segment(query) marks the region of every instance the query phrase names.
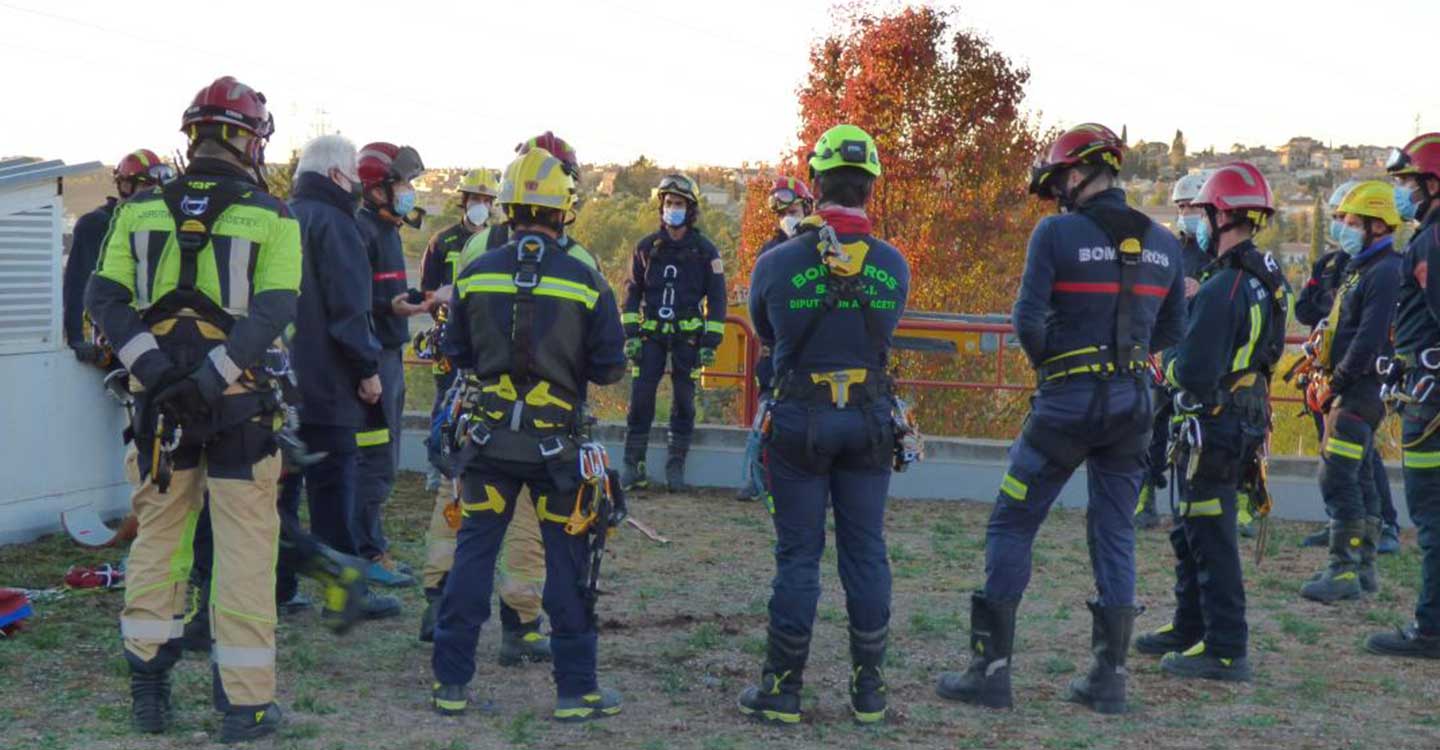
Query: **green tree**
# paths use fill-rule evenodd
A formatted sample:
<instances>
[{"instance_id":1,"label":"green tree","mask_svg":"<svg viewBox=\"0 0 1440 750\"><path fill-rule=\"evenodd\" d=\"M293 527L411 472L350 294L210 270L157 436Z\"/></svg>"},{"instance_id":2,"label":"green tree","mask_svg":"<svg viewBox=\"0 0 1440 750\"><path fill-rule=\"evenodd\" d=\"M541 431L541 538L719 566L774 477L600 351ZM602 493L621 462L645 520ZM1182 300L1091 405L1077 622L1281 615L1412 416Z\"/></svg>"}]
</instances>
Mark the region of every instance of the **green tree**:
<instances>
[{"instance_id":1,"label":"green tree","mask_svg":"<svg viewBox=\"0 0 1440 750\"><path fill-rule=\"evenodd\" d=\"M1323 221L1325 205L1319 194L1316 193L1311 211L1311 229L1309 241L1310 246L1309 253L1311 264L1317 263L1324 251L1324 221Z\"/></svg>"},{"instance_id":2,"label":"green tree","mask_svg":"<svg viewBox=\"0 0 1440 750\"><path fill-rule=\"evenodd\" d=\"M1187 161L1186 144L1185 139L1181 130L1177 129L1169 153L1169 159L1170 167L1176 175L1185 174L1187 167Z\"/></svg>"},{"instance_id":3,"label":"green tree","mask_svg":"<svg viewBox=\"0 0 1440 750\"><path fill-rule=\"evenodd\" d=\"M288 200L293 189L294 177L298 165L299 155L299 150L293 150L287 163L283 165L268 166L266 170L266 183L270 194L282 200Z\"/></svg>"},{"instance_id":4,"label":"green tree","mask_svg":"<svg viewBox=\"0 0 1440 750\"><path fill-rule=\"evenodd\" d=\"M652 189L656 187L660 179L664 174L659 167L645 156L641 155L635 161L619 170L614 183L614 189L616 193L624 193L637 198L648 199Z\"/></svg>"}]
</instances>

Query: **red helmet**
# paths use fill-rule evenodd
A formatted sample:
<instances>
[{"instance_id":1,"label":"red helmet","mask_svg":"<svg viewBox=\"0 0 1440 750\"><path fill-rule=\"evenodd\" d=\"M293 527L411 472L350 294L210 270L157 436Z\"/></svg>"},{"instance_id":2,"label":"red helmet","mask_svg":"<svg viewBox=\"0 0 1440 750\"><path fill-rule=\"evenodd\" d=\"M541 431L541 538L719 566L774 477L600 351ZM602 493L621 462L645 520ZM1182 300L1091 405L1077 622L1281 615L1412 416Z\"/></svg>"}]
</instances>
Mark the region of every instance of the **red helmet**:
<instances>
[{"instance_id":1,"label":"red helmet","mask_svg":"<svg viewBox=\"0 0 1440 750\"><path fill-rule=\"evenodd\" d=\"M1433 132L1417 136L1401 149L1392 150L1387 161L1386 170L1391 176L1426 175L1440 179L1440 133Z\"/></svg>"},{"instance_id":2,"label":"red helmet","mask_svg":"<svg viewBox=\"0 0 1440 750\"><path fill-rule=\"evenodd\" d=\"M1263 225L1264 218L1274 213L1274 202L1270 186L1260 170L1248 162L1236 161L1225 165L1216 170L1206 181L1192 202L1192 206L1209 206L1218 211L1246 212L1246 217L1258 225Z\"/></svg>"},{"instance_id":3,"label":"red helmet","mask_svg":"<svg viewBox=\"0 0 1440 750\"><path fill-rule=\"evenodd\" d=\"M578 157L574 149L564 140L547 130L545 133L518 144L515 150L517 154L523 154L536 147L540 148L548 152L560 161L565 172L574 179L579 180L579 168Z\"/></svg>"},{"instance_id":4,"label":"red helmet","mask_svg":"<svg viewBox=\"0 0 1440 750\"><path fill-rule=\"evenodd\" d=\"M182 117L182 130L193 140L196 134L195 126L209 124L231 125L239 127L263 140L272 135L274 130L273 119L266 106L266 97L230 76L223 76L201 89L196 95Z\"/></svg>"},{"instance_id":5,"label":"red helmet","mask_svg":"<svg viewBox=\"0 0 1440 750\"><path fill-rule=\"evenodd\" d=\"M133 180L139 182L164 185L174 179L176 172L168 165L163 163L155 153L147 149L139 149L128 154L120 160L112 173L115 180Z\"/></svg>"},{"instance_id":6,"label":"red helmet","mask_svg":"<svg viewBox=\"0 0 1440 750\"><path fill-rule=\"evenodd\" d=\"M1057 171L1082 164L1105 164L1118 174L1122 163L1125 144L1113 131L1102 125L1094 123L1084 123L1068 130L1059 136L1050 146L1046 155L1037 159L1032 166L1029 192L1046 199L1059 198L1052 178Z\"/></svg>"},{"instance_id":7,"label":"red helmet","mask_svg":"<svg viewBox=\"0 0 1440 750\"><path fill-rule=\"evenodd\" d=\"M407 146L398 146L385 142L376 142L365 145L359 152L357 169L360 179L366 189L387 183L408 181L420 175L425 169L418 153L414 148Z\"/></svg>"},{"instance_id":8,"label":"red helmet","mask_svg":"<svg viewBox=\"0 0 1440 750\"><path fill-rule=\"evenodd\" d=\"M779 213L784 211L796 202L801 201L805 206L807 211L814 205L814 198L810 190L804 181L789 177L778 177L773 181L769 196L769 207L772 212Z\"/></svg>"}]
</instances>

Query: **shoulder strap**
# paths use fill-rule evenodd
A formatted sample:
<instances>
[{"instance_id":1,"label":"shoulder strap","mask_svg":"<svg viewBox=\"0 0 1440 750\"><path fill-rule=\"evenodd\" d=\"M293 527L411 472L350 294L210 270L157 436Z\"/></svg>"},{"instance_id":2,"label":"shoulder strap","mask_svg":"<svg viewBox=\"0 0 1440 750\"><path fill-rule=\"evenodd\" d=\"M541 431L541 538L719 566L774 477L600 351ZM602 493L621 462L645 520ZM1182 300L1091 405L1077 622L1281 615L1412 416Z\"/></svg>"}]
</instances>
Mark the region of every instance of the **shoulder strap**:
<instances>
[{"instance_id":1,"label":"shoulder strap","mask_svg":"<svg viewBox=\"0 0 1440 750\"><path fill-rule=\"evenodd\" d=\"M196 284L198 273L198 254L210 243L213 224L231 206L255 189L240 181L232 179L186 175L164 186L161 194L175 224L177 245L180 253L180 265L176 288L163 300L146 311L150 317L167 314L183 307L191 307L227 331L234 320L220 305L198 291Z\"/></svg>"},{"instance_id":2,"label":"shoulder strap","mask_svg":"<svg viewBox=\"0 0 1440 750\"><path fill-rule=\"evenodd\" d=\"M1117 372L1128 371L1132 363L1143 359L1147 353L1133 335L1133 320L1136 301L1134 289L1139 273L1143 252L1143 239L1152 222L1142 213L1129 207L1096 206L1092 203L1080 207L1078 212L1096 224L1106 235L1115 249L1119 270L1119 286L1115 319L1113 355Z\"/></svg>"},{"instance_id":3,"label":"shoulder strap","mask_svg":"<svg viewBox=\"0 0 1440 750\"><path fill-rule=\"evenodd\" d=\"M888 362L888 348L876 333L876 326L871 323L872 308L862 291L859 276L839 276L834 273L828 260L833 251L826 248L839 248L840 244L832 227L822 224L814 229L819 235L818 251L826 271L825 282L826 291L819 312L810 318L798 338L790 369L783 373L777 372L773 382L779 383L794 370L794 362L801 360L825 316L832 312L841 301L853 303L860 309L866 336L882 354L882 369Z\"/></svg>"},{"instance_id":4,"label":"shoulder strap","mask_svg":"<svg viewBox=\"0 0 1440 750\"><path fill-rule=\"evenodd\" d=\"M1273 255L1269 253L1262 253L1253 248L1247 248L1232 263L1243 272L1256 278L1267 292L1270 302L1270 316L1265 322L1266 330L1262 335L1263 347L1257 367L1267 373L1279 362L1284 349L1284 324L1288 309L1287 289L1284 275ZM1338 299L1332 310L1338 314Z\"/></svg>"},{"instance_id":5,"label":"shoulder strap","mask_svg":"<svg viewBox=\"0 0 1440 750\"><path fill-rule=\"evenodd\" d=\"M511 377L518 383L528 383L533 355L533 332L535 317L534 289L538 286L542 278L539 270L544 258L546 246L543 240L535 236L521 236L516 242L516 257L517 269L512 280L516 289L513 311L513 325L511 339Z\"/></svg>"}]
</instances>

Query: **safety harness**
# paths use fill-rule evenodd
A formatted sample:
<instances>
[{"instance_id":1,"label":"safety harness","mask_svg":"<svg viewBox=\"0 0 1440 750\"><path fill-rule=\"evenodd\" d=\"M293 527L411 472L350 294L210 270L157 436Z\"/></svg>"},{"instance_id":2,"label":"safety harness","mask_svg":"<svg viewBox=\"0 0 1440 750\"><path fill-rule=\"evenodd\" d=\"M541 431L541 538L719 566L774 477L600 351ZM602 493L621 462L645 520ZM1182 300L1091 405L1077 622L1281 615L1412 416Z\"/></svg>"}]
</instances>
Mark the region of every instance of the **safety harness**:
<instances>
[{"instance_id":1,"label":"safety harness","mask_svg":"<svg viewBox=\"0 0 1440 750\"><path fill-rule=\"evenodd\" d=\"M640 325L642 334L648 338L666 340L679 336L689 339L696 339L702 331L704 324L697 307L682 311L676 310L677 292L676 285L680 277L680 266L693 267L697 265L698 251L692 242L681 248L662 252L667 248L662 238L657 236L652 242L646 256L650 262L665 261L660 270L662 284L660 305L654 310L654 319L647 315Z\"/></svg>"}]
</instances>

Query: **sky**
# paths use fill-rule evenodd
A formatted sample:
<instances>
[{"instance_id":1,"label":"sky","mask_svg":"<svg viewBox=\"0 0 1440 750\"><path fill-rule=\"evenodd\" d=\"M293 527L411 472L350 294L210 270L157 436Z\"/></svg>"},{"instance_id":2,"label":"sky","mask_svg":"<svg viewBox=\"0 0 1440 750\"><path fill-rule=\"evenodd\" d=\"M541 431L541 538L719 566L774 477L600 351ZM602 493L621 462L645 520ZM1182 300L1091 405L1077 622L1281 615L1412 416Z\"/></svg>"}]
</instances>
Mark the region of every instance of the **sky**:
<instances>
[{"instance_id":1,"label":"sky","mask_svg":"<svg viewBox=\"0 0 1440 750\"><path fill-rule=\"evenodd\" d=\"M835 28L830 0L549 0L545 2L319 2L244 0L238 4L188 1L0 0L0 61L6 105L0 121L0 153L111 163L138 146L168 153L183 147L178 117L196 91L218 75L232 75L266 94L278 127L269 152L274 162L326 126L361 142L384 140L415 146L429 166L505 166L517 142L550 128L575 145L585 163L628 162L643 154L666 166L773 161L794 145L799 122L795 91L807 74L809 44ZM1169 140L1179 126L1192 150L1235 143L1276 146L1298 134L1335 144L1401 145L1418 131L1440 130L1440 100L1434 86L1404 72L1406 29L1415 29L1414 61L1440 21L1440 2L1429 0L1310 1L1212 0L1206 4L1111 0L1100 14L1076 3L1035 0L975 0L937 5L956 9L955 25L976 30L1032 75L1024 107L1048 127L1095 120L1129 132L1130 140Z\"/></svg>"}]
</instances>

